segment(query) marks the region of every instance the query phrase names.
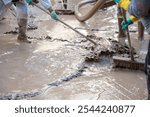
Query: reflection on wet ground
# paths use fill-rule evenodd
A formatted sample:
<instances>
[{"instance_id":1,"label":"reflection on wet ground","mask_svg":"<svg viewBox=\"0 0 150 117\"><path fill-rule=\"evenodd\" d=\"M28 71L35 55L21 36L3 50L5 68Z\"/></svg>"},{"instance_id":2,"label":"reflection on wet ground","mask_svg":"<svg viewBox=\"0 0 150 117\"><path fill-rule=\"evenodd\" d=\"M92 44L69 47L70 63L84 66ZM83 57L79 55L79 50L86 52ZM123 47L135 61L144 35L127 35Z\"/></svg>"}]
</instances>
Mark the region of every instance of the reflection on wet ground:
<instances>
[{"instance_id":1,"label":"reflection on wet ground","mask_svg":"<svg viewBox=\"0 0 150 117\"><path fill-rule=\"evenodd\" d=\"M15 23L12 25L8 25L8 22L13 22L15 21L8 17L8 19L2 22L2 27L0 27L0 93L0 99L93 99L97 100L106 99L146 99L147 95L146 84L146 79L144 73L139 71L120 70L116 70L112 69L112 61L111 56L107 56L101 57L100 61L94 62L86 62L85 59L89 52L85 47L90 44L86 40L75 33L58 22L53 21L49 19L46 15L36 9L33 10L37 10L34 14L38 17L33 21L38 25L38 29L34 30L29 30L28 35L32 41L32 44L26 44L17 42L16 37L18 36L15 34L3 34L15 29ZM96 15L84 24L80 23L76 20L74 16L61 16L61 19L74 27L78 28L78 30L85 34L91 35L95 34L96 36L100 37L117 39L115 33L116 26L114 20L114 16L106 11L99 11ZM80 27L85 28L98 29L100 30L85 30L79 29ZM36 14L38 11L41 15L40 16ZM104 12L106 17L102 17Z\"/></svg>"}]
</instances>

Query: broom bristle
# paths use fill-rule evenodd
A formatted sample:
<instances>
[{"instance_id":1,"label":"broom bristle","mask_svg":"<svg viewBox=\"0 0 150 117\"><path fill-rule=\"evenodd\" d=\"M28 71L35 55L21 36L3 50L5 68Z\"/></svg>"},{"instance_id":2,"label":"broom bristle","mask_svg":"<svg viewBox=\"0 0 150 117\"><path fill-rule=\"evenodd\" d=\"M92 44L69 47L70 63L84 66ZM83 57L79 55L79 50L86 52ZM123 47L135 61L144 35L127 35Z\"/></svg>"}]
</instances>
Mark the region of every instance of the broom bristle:
<instances>
[{"instance_id":1,"label":"broom bristle","mask_svg":"<svg viewBox=\"0 0 150 117\"><path fill-rule=\"evenodd\" d=\"M136 61L138 60L133 61L129 58L120 57L114 56L113 59L113 68L124 68L134 70L139 70L144 71L144 62L142 61Z\"/></svg>"}]
</instances>

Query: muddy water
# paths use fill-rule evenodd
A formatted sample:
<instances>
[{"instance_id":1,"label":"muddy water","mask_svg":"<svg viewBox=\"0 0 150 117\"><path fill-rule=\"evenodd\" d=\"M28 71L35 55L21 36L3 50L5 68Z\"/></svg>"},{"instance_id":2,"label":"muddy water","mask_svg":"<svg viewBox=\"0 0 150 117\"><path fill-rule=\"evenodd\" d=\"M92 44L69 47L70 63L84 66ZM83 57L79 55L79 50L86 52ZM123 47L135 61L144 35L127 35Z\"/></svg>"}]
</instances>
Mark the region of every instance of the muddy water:
<instances>
[{"instance_id":1,"label":"muddy water","mask_svg":"<svg viewBox=\"0 0 150 117\"><path fill-rule=\"evenodd\" d=\"M68 82L64 83L57 87L53 88L49 88L41 95L33 99L72 99L70 100L79 99L101 100L104 99L130 99L145 99L146 94L145 85L145 78L144 80L143 75L140 71L139 73L135 72L130 72L125 70L121 70L117 71L111 70L111 68L108 63L109 61L110 63L109 58L107 62L86 64L85 66L86 66L81 76ZM140 83L143 82L143 84Z\"/></svg>"},{"instance_id":2,"label":"muddy water","mask_svg":"<svg viewBox=\"0 0 150 117\"><path fill-rule=\"evenodd\" d=\"M0 27L0 93L0 98L3 99L95 99L99 100L104 99L146 99L147 95L146 84L146 79L144 73L139 71L119 70L113 70L111 66L112 60L108 56L100 59L98 62L85 62L85 58L89 51L83 48L89 44L85 39L81 37L66 27L55 21L49 20L49 17L36 9L32 10L35 11L37 10L40 15L39 17L36 12L34 12L37 17L34 19L34 23L38 26L38 30L28 31L28 35L32 41L32 44L26 44L17 42L16 39L17 35L9 34L4 34L4 33L14 29L16 25L6 25L10 22L14 22L8 16L7 20L3 21L3 26L5 29ZM96 18L92 18L84 24L79 23L74 16L60 16L62 20L66 22L75 28L76 28L84 34L94 34L97 36L106 37L110 37L116 39L116 34L114 30L116 26L115 23L116 23L113 16L104 11L105 17L100 10L95 17ZM96 29L93 31L88 29Z\"/></svg>"}]
</instances>

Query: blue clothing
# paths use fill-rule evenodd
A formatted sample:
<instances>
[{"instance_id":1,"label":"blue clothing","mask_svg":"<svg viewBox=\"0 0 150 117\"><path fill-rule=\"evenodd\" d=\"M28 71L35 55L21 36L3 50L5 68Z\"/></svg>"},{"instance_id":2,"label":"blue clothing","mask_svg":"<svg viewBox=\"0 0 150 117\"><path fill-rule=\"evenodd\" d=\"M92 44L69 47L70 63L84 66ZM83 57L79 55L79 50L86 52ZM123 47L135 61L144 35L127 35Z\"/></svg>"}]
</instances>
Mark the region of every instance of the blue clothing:
<instances>
[{"instance_id":1,"label":"blue clothing","mask_svg":"<svg viewBox=\"0 0 150 117\"><path fill-rule=\"evenodd\" d=\"M138 18L141 18L141 20L145 28L149 35L150 35L150 0L132 0L128 8L129 13L134 16ZM149 45L147 55L145 61L145 72L147 75L147 85L149 97L148 100L150 97L150 42L149 40Z\"/></svg>"},{"instance_id":2,"label":"blue clothing","mask_svg":"<svg viewBox=\"0 0 150 117\"><path fill-rule=\"evenodd\" d=\"M17 18L18 19L27 19L28 17L28 9L27 4L25 0L23 0L21 1L16 3ZM0 19L4 16L7 11L12 5L13 3L8 1L11 1L9 0L0 0Z\"/></svg>"},{"instance_id":3,"label":"blue clothing","mask_svg":"<svg viewBox=\"0 0 150 117\"><path fill-rule=\"evenodd\" d=\"M7 5L7 4L11 3L12 0L2 0L5 5Z\"/></svg>"},{"instance_id":4,"label":"blue clothing","mask_svg":"<svg viewBox=\"0 0 150 117\"><path fill-rule=\"evenodd\" d=\"M128 8L129 13L134 16L138 18L142 18L148 15L148 14L150 10L150 0L131 0L131 2Z\"/></svg>"},{"instance_id":5,"label":"blue clothing","mask_svg":"<svg viewBox=\"0 0 150 117\"><path fill-rule=\"evenodd\" d=\"M40 2L45 9L48 9L52 7L52 5L51 0L40 0Z\"/></svg>"},{"instance_id":6,"label":"blue clothing","mask_svg":"<svg viewBox=\"0 0 150 117\"><path fill-rule=\"evenodd\" d=\"M143 24L146 29L146 30L150 36L150 0L131 0L131 2L128 8L129 13L137 18L143 18L141 20Z\"/></svg>"}]
</instances>

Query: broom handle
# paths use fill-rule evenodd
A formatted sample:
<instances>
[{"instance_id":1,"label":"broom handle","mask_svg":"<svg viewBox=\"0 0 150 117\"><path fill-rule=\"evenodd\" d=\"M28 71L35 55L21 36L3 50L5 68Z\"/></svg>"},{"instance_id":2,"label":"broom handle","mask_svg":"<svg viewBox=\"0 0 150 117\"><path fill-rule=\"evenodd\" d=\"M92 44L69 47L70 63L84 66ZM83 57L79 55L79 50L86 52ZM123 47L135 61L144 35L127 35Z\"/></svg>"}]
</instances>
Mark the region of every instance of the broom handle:
<instances>
[{"instance_id":1,"label":"broom handle","mask_svg":"<svg viewBox=\"0 0 150 117\"><path fill-rule=\"evenodd\" d=\"M76 30L72 27L59 19L57 21L61 22L63 24L71 29L82 36L83 37L95 45L97 45L96 42L95 42L83 34ZM49 15L51 15L48 11L38 5L34 3L31 3L41 10Z\"/></svg>"},{"instance_id":2,"label":"broom handle","mask_svg":"<svg viewBox=\"0 0 150 117\"><path fill-rule=\"evenodd\" d=\"M127 36L128 40L130 53L131 59L133 61L134 61L133 50L132 49L130 36L129 32L129 28L127 26L126 33L127 31ZM122 13L124 22L127 23L125 12L122 8Z\"/></svg>"}]
</instances>

